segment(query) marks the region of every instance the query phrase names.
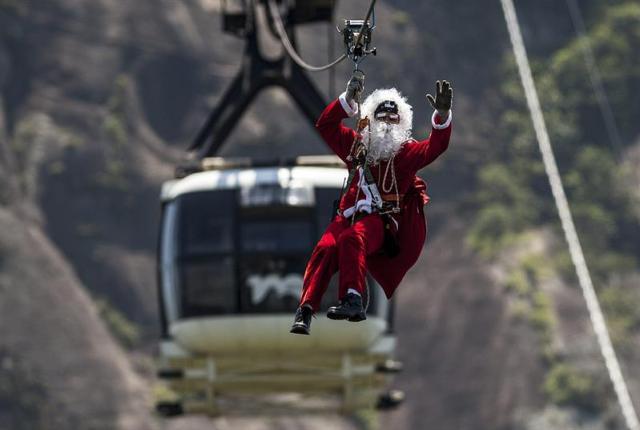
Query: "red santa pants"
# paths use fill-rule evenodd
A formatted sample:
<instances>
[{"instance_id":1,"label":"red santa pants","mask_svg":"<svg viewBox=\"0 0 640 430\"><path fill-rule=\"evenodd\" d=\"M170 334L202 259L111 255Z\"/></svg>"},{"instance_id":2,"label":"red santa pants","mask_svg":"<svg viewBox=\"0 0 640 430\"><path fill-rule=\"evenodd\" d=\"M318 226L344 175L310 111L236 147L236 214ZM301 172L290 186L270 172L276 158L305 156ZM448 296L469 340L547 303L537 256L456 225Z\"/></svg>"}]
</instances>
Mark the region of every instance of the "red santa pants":
<instances>
[{"instance_id":1,"label":"red santa pants","mask_svg":"<svg viewBox=\"0 0 640 430\"><path fill-rule=\"evenodd\" d=\"M378 251L382 247L384 239L384 229L381 217L376 214L370 214L358 219L352 227L350 219L346 219L342 216L338 216L332 221L315 247L305 270L302 294L300 305L309 304L315 312L319 309L321 300L333 275L339 270L339 298L344 298L349 288L353 288L362 294L364 290L366 269L366 257Z\"/></svg>"}]
</instances>

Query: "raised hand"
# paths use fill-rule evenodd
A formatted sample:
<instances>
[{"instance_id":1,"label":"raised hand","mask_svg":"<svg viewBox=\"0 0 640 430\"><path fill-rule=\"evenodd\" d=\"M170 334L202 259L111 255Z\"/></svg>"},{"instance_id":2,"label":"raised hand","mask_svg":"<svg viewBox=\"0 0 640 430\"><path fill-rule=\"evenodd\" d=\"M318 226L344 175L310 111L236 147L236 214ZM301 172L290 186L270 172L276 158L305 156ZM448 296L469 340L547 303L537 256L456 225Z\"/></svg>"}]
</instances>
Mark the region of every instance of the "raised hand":
<instances>
[{"instance_id":1,"label":"raised hand","mask_svg":"<svg viewBox=\"0 0 640 430\"><path fill-rule=\"evenodd\" d=\"M451 108L452 103L453 91L449 81L443 80L442 82L438 80L436 83L436 95L435 97L428 93L426 96L429 102L435 110L437 110L441 118L446 118L448 115Z\"/></svg>"},{"instance_id":2,"label":"raised hand","mask_svg":"<svg viewBox=\"0 0 640 430\"><path fill-rule=\"evenodd\" d=\"M350 103L354 100L358 101L360 99L360 95L364 89L364 83L365 75L360 71L355 71L347 84L346 93L345 97L348 103Z\"/></svg>"}]
</instances>

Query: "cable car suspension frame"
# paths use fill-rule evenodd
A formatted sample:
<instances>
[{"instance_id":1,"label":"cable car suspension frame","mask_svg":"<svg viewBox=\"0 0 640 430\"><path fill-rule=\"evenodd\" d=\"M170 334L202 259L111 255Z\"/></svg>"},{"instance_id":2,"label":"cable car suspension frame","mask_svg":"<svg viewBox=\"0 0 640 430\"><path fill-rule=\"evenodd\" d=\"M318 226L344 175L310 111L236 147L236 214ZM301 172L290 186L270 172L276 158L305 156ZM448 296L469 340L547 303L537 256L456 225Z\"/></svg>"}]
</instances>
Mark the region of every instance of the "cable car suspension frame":
<instances>
[{"instance_id":1,"label":"cable car suspension frame","mask_svg":"<svg viewBox=\"0 0 640 430\"><path fill-rule=\"evenodd\" d=\"M336 60L324 66L314 67L303 61L295 51L295 37L293 29L294 25L317 21L328 21L332 15L333 2L329 2L318 10L305 3L288 10L286 22L283 22L282 16L275 0L247 0L242 3L245 10L241 13L223 13L223 27L225 31L239 37L246 39L244 58L239 71L199 131L189 149L191 153L185 165L177 167L176 175L203 159L216 155L249 106L260 91L271 86L279 86L287 91L312 126L326 105L325 99L305 72L305 70L316 71L329 69L348 57L353 61L357 70L361 61L369 54L376 54L376 49L370 47L372 33L375 23L370 23L369 18L375 20L374 7L377 0L372 0L364 20L345 20L345 27L342 31L346 52ZM280 38L288 55L275 59L268 58L260 51L259 42L257 8L260 3L266 3L268 23L273 33ZM305 9L297 14L297 8Z\"/></svg>"}]
</instances>

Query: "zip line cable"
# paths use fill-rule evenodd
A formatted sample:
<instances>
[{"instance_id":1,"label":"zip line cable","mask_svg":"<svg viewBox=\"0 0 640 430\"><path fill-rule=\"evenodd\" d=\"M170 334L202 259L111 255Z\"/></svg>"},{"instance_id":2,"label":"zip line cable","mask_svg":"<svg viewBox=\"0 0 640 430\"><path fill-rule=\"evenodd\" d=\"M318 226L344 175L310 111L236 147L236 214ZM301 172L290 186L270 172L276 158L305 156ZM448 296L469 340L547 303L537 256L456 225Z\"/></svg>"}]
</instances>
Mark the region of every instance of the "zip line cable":
<instances>
[{"instance_id":1,"label":"zip line cable","mask_svg":"<svg viewBox=\"0 0 640 430\"><path fill-rule=\"evenodd\" d=\"M365 18L359 32L358 36L354 45L354 46L358 46L360 42L363 35L363 31L365 27L367 22L371 16L373 12L376 1L377 0L372 0L371 2Z\"/></svg>"},{"instance_id":2,"label":"zip line cable","mask_svg":"<svg viewBox=\"0 0 640 430\"><path fill-rule=\"evenodd\" d=\"M328 25L327 28L328 53L328 57L329 61L334 56L335 48L335 43L333 35L333 29L331 25ZM331 95L336 93L335 86L335 68L331 68L329 71L328 84L328 92L327 94Z\"/></svg>"},{"instance_id":3,"label":"zip line cable","mask_svg":"<svg viewBox=\"0 0 640 430\"><path fill-rule=\"evenodd\" d=\"M622 142L613 112L596 62L594 53L587 33L585 24L578 4L576 0L566 0L572 22L578 38L578 42L581 48L582 53L596 97L609 137L609 141L617 157L620 158L622 153Z\"/></svg>"},{"instance_id":4,"label":"zip line cable","mask_svg":"<svg viewBox=\"0 0 640 430\"><path fill-rule=\"evenodd\" d=\"M546 127L518 22L513 0L501 0L502 6L518 68L545 168L548 177L570 253L587 306L588 311L605 364L623 414L626 425L629 430L640 430L640 424L609 335L604 317L596 295L574 224Z\"/></svg>"},{"instance_id":5,"label":"zip line cable","mask_svg":"<svg viewBox=\"0 0 640 430\"><path fill-rule=\"evenodd\" d=\"M268 0L269 12L273 19L277 33L285 49L290 57L301 67L309 71L313 71L314 72L327 70L344 60L347 56L347 54L343 54L331 63L321 66L313 66L304 61L296 51L287 34L281 15L275 2L275 0ZM358 45L363 35L363 31L373 11L376 0L372 0L367 13L360 30L354 46Z\"/></svg>"}]
</instances>

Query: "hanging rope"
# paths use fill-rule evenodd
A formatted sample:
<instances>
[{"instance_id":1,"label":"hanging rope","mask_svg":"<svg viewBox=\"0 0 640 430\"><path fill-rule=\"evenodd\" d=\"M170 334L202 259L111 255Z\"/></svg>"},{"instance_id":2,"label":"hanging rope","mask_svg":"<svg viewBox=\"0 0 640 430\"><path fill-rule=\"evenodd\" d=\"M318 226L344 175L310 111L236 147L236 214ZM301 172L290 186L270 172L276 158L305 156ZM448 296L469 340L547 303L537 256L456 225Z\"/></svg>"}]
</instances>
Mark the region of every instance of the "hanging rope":
<instances>
[{"instance_id":1,"label":"hanging rope","mask_svg":"<svg viewBox=\"0 0 640 430\"><path fill-rule=\"evenodd\" d=\"M323 71L333 67L342 61L346 58L346 54L343 54L331 63L321 66L314 66L307 63L299 56L292 44L288 36L275 0L268 0L269 13L272 17L280 40L288 54L299 66L309 71Z\"/></svg>"},{"instance_id":2,"label":"hanging rope","mask_svg":"<svg viewBox=\"0 0 640 430\"><path fill-rule=\"evenodd\" d=\"M514 5L512 0L501 0L504 13L513 49L534 127L546 171L548 177L570 253L587 306L588 311L605 364L619 402L628 430L640 430L640 424L610 338L606 324L588 269L574 224L544 120L540 104L519 26Z\"/></svg>"},{"instance_id":3,"label":"hanging rope","mask_svg":"<svg viewBox=\"0 0 640 430\"><path fill-rule=\"evenodd\" d=\"M363 36L364 31L363 31L366 25L374 10L374 5L375 7L376 0L372 0L362 25L359 32L356 42L354 46L358 46Z\"/></svg>"},{"instance_id":4,"label":"hanging rope","mask_svg":"<svg viewBox=\"0 0 640 430\"><path fill-rule=\"evenodd\" d=\"M290 57L301 67L309 71L317 72L318 71L323 71L331 68L347 58L347 54L343 54L331 63L321 66L313 66L304 61L296 51L288 36L275 0L268 0L269 12L273 19L276 31L283 46ZM365 26L373 11L376 0L372 0L358 35L355 46L359 44L361 40Z\"/></svg>"}]
</instances>

